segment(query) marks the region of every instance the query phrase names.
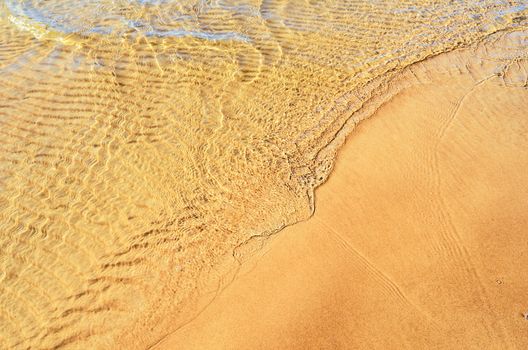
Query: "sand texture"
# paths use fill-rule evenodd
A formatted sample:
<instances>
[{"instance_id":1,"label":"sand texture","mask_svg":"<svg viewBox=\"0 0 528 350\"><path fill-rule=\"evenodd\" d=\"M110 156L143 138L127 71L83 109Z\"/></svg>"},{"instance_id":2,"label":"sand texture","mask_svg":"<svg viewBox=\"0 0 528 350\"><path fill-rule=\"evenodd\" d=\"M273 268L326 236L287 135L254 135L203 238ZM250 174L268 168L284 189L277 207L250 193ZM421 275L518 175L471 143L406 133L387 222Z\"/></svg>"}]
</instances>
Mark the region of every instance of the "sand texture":
<instances>
[{"instance_id":1,"label":"sand texture","mask_svg":"<svg viewBox=\"0 0 528 350\"><path fill-rule=\"evenodd\" d=\"M327 183L316 191L316 211L311 219L282 231L258 254L244 265L238 278L197 318L167 337L155 349L524 349L528 346L528 321L522 315L528 311L528 230L528 124L527 53L528 37L526 33L511 33L498 36L474 48L452 52L413 66L392 82L393 97L353 132L339 153L335 168Z\"/></svg>"},{"instance_id":2,"label":"sand texture","mask_svg":"<svg viewBox=\"0 0 528 350\"><path fill-rule=\"evenodd\" d=\"M341 234L368 245L358 250L374 270L354 279L346 293L361 293L361 285L371 273L395 311L419 330L437 323L438 330L459 330L438 317L469 323L484 312L499 314L486 300L497 302L482 277L488 269L503 267L470 250L477 244L489 244L503 226L516 233L506 220L516 207L517 230L524 225L513 199L522 197L523 136L523 111L526 45L527 9L525 0L417 1L177 0L0 0L0 349L145 349L166 338L212 305L246 260L257 254L269 235L311 216L314 208L313 190L328 178L338 147L359 122L402 100L406 90L424 92L407 103L420 112L421 123L410 116L387 118L386 134L375 132L368 142L375 143L380 159L368 153L368 145L357 144L357 155L367 163L348 166L347 182L332 201L347 193L352 201L330 206L339 217L333 221L356 225ZM490 339L514 343L507 321L494 316L465 329L479 335L488 328ZM406 290L406 271L386 271L403 263L431 285L427 288ZM450 302L468 306L474 298L474 309L457 314L447 301L424 305L422 293L440 293L427 299L433 303L451 292ZM497 220L480 224L490 230L490 239L471 236L474 217ZM319 248L332 243L336 237L311 223L307 225L326 237ZM361 271L359 262L343 263L342 271ZM449 285L431 283L448 280L465 286L452 290ZM330 293L339 293L342 279L336 278ZM381 194L382 182L399 193ZM378 168L392 160L400 167L385 170ZM210 333L195 334L204 341L216 339ZM361 184L361 170L381 173L362 175L370 180ZM349 334L336 328L336 342ZM400 130L390 124L394 120L404 123ZM403 180L411 180L413 187L406 190ZM473 116L459 126L462 115ZM504 270L502 289L509 282ZM465 285L479 287L469 294ZM456 50L482 43L468 51ZM399 135L398 147L390 142ZM300 300L290 307L306 305Z\"/></svg>"}]
</instances>

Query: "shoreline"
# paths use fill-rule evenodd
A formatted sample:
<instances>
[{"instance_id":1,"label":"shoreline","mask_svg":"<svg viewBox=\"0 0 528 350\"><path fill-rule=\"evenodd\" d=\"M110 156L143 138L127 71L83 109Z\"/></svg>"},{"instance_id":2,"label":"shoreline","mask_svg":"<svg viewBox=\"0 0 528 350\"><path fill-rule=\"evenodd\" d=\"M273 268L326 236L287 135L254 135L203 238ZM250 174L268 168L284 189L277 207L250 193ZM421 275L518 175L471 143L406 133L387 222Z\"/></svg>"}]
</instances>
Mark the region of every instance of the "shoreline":
<instances>
[{"instance_id":1,"label":"shoreline","mask_svg":"<svg viewBox=\"0 0 528 350\"><path fill-rule=\"evenodd\" d=\"M465 2L303 2L276 1L235 6L220 2L149 2L80 1L82 16L73 15L71 4L62 0L38 2L0 1L0 44L2 151L0 185L1 268L0 348L153 348L174 340L176 347L272 347L326 347L321 338L350 348L349 332L369 341L370 334L388 334L401 324L420 333L450 331L445 315L423 300L401 275L410 258L438 267L440 276L450 276L463 288L458 292L441 285L431 291L450 306L445 294L457 295L461 306L484 304L491 319L498 319L482 276L487 276L474 252L473 230L460 214L474 209L459 206L469 204L484 210L471 216L482 219L501 214L489 227L525 217L514 212L525 181L509 163L525 169L522 135L526 85L526 34L508 34L506 28L527 28L527 8L517 0ZM371 116L400 113L397 123L377 127L374 121L354 133L346 152L339 148L355 125ZM504 328L501 341L510 325L479 324L482 311L470 309L473 316L460 316L463 324L472 318L491 335ZM458 130L466 113L482 115ZM262 329L263 343L243 343L245 335L256 339ZM416 285L429 279L416 277L414 270L408 273ZM344 169L325 183L334 166ZM494 183L505 168L504 183ZM510 190L512 183L520 184L521 192ZM386 321L369 320L373 312ZM426 238L405 236L421 232ZM479 288L464 287L468 280ZM423 89L424 97L411 95ZM464 195L453 201L451 193ZM249 40L236 40L237 33Z\"/></svg>"},{"instance_id":2,"label":"shoreline","mask_svg":"<svg viewBox=\"0 0 528 350\"><path fill-rule=\"evenodd\" d=\"M161 349L184 344L196 349L215 344L226 348L250 346L260 349L264 344L250 341L264 330L271 341L294 348L317 345L325 348L324 343L316 343L339 329L331 318L342 318L338 346L391 346L396 341L404 344L448 347L464 343L470 348L476 348L477 344L509 348L527 344L528 340L512 335L512 329L522 331L521 303L512 291L498 306L516 308L517 318L509 312L508 323L496 314L495 306L507 286L520 293L528 285L516 276L513 263L524 266L510 256L499 260L495 255L499 252L486 245L481 229L474 229L487 219L483 209L474 203L481 196L500 196L499 192L509 193L512 204L509 212L484 200L486 212L497 210L502 216L498 222L516 233L495 244L503 245L502 252L519 245L522 228L507 217L516 212L520 221L528 219L518 212L524 191L528 192L528 186L514 166L505 172L501 181L487 173L505 166L505 158L522 155L519 165L528 163L521 132L528 126L518 119L527 95L523 60L515 59L519 66L502 66L507 60L493 62L500 55L512 59L510 48L522 49L524 32L503 33L500 41L447 53L410 67L399 82L412 82L354 130L339 151L334 170L326 183L317 189L317 207L313 217L281 231L264 250L243 267L244 272L198 317L155 347ZM516 135L516 144L506 144L499 153L493 138L483 138L489 128L502 126L498 134L503 141ZM485 110L489 125L484 129L479 119L472 118L485 102L497 100ZM495 153L484 152L481 157L492 158L481 164L465 153L495 149ZM491 262L509 266L502 274L484 267ZM466 197L458 197L451 187L465 181ZM361 342L345 343L347 331L360 336ZM510 117L509 122L519 129L513 130L499 123L502 117ZM320 310L330 309L323 320L312 306L319 302ZM302 308L310 309L314 317L298 318ZM476 169L486 169L486 177L473 180ZM488 182L497 187L497 191L478 189ZM315 247L326 247L330 255L323 256ZM423 301L427 293L436 294L436 300ZM403 234L399 239L386 234L392 230ZM357 275L357 282L342 277L352 273ZM442 282L438 285L429 275L432 271ZM522 249L514 250L516 259L522 259ZM453 171L464 167L467 178ZM371 202L387 200L376 209ZM392 328L398 325L406 327L401 333ZM395 168L383 169L384 162L388 162ZM399 173L402 184L391 178ZM472 215L455 211L459 206ZM423 269L413 273L413 263ZM422 148L410 149L409 141ZM318 329L318 337L306 337ZM275 281L280 290L265 281ZM390 149L391 145L407 156ZM470 313L466 317L456 312ZM387 161L389 155L397 160Z\"/></svg>"}]
</instances>

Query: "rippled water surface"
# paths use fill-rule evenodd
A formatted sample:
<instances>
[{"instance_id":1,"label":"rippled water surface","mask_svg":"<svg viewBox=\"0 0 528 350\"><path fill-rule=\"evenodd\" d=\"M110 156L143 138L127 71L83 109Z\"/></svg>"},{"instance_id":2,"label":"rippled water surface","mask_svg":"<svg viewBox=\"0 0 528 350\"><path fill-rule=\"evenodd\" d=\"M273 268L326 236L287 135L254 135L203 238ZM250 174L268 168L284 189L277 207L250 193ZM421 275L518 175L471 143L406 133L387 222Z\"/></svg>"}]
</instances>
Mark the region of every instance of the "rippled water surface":
<instances>
[{"instance_id":1,"label":"rippled water surface","mask_svg":"<svg viewBox=\"0 0 528 350\"><path fill-rule=\"evenodd\" d=\"M525 1L348 1L344 0L320 1L273 0L261 1L208 1L0 0L0 348L111 348L123 343L143 349L186 320L198 306L198 296L212 290L230 268L229 257L240 258L239 248L253 236L268 234L311 214L313 188L324 180L332 164L336 137L350 129L356 121L351 117L385 80L400 69L416 61L473 42L501 29L524 25L527 14Z\"/></svg>"}]
</instances>

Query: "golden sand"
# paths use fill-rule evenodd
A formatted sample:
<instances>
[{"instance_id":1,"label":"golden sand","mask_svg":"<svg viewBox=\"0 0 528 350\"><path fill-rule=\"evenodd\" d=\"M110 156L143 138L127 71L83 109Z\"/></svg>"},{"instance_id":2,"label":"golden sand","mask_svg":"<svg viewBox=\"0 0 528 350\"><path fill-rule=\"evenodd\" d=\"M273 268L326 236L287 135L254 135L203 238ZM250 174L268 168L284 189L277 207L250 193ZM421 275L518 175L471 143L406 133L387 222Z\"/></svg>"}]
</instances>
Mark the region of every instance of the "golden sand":
<instances>
[{"instance_id":1,"label":"golden sand","mask_svg":"<svg viewBox=\"0 0 528 350\"><path fill-rule=\"evenodd\" d=\"M413 66L392 82L393 97L355 130L339 153L337 163L328 182L316 191L316 211L310 219L280 232L257 256L245 263L238 278L195 319L166 337L155 349L524 349L528 346L528 320L522 315L528 312L528 246L526 242L528 186L528 120L526 110L528 99L528 32L501 35L475 48L453 52ZM511 60L517 50L524 58Z\"/></svg>"},{"instance_id":2,"label":"golden sand","mask_svg":"<svg viewBox=\"0 0 528 350\"><path fill-rule=\"evenodd\" d=\"M269 234L311 215L313 208L313 189L325 180L333 164L336 149L356 123L372 114L401 88L413 82L400 72L415 62L489 38L490 34L526 27L527 8L523 1L308 1L112 1L0 0L0 348L147 348L193 318L230 281L240 262L250 258ZM497 58L510 67L502 70L505 81L526 54L526 37L519 35L496 50L489 42L480 54L485 59L482 71ZM421 80L453 72L428 69ZM429 177L440 192L441 176L432 172ZM369 217L352 211L347 215L361 221ZM445 210L432 217L442 221ZM444 134L455 126L447 122Z\"/></svg>"}]
</instances>

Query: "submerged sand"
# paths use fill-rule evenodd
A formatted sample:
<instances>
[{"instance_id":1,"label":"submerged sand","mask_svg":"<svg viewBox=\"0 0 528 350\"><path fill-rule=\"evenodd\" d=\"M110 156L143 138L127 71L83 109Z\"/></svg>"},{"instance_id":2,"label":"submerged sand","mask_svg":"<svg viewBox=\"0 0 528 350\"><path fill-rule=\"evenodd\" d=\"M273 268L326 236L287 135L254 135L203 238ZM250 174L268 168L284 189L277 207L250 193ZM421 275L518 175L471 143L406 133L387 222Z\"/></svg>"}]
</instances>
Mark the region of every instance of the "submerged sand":
<instances>
[{"instance_id":1,"label":"submerged sand","mask_svg":"<svg viewBox=\"0 0 528 350\"><path fill-rule=\"evenodd\" d=\"M316 191L316 211L310 219L280 232L259 254L244 265L237 279L196 319L166 337L155 349L524 349L528 347L528 322L524 316L528 311L528 245L526 241L528 222L528 117L526 110L528 101L528 33L519 32L499 35L476 47L442 55L413 66L392 82L393 97L352 133L339 153L335 168L327 183Z\"/></svg>"}]
</instances>

